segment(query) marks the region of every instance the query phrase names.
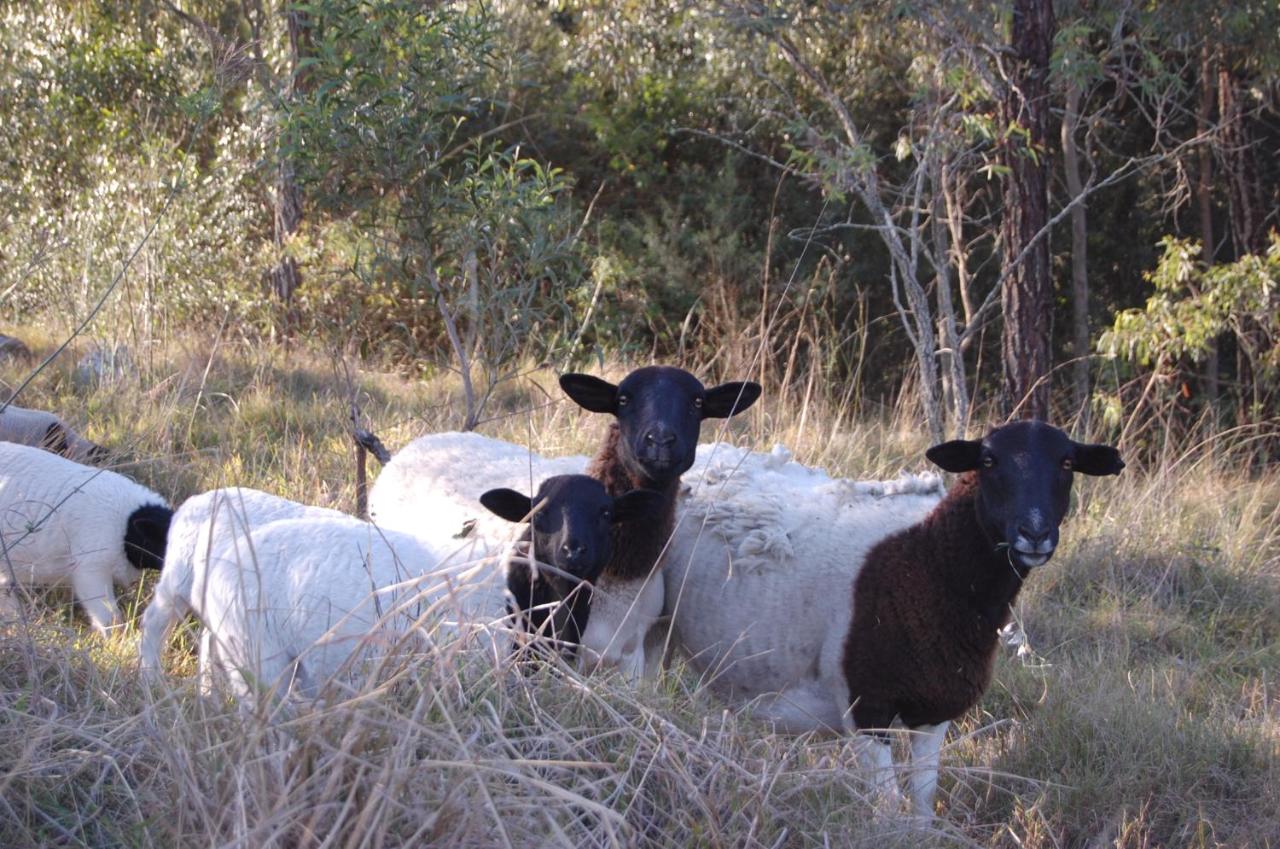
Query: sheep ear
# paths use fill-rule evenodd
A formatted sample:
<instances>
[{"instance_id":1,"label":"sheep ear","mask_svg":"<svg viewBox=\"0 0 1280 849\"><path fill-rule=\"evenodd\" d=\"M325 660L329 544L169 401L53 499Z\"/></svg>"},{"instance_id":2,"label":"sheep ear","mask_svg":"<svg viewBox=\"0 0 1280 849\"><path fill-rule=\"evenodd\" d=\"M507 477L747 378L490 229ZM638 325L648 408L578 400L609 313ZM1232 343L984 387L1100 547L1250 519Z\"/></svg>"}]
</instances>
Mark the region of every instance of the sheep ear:
<instances>
[{"instance_id":1,"label":"sheep ear","mask_svg":"<svg viewBox=\"0 0 1280 849\"><path fill-rule=\"evenodd\" d=\"M762 392L762 387L754 382L728 382L706 390L703 409L703 418L728 418L749 408L757 401Z\"/></svg>"},{"instance_id":2,"label":"sheep ear","mask_svg":"<svg viewBox=\"0 0 1280 849\"><path fill-rule=\"evenodd\" d=\"M636 489L628 492L614 499L612 522L615 524L646 519L656 519L660 512L665 501L665 497L660 493L653 490L643 489Z\"/></svg>"},{"instance_id":3,"label":"sheep ear","mask_svg":"<svg viewBox=\"0 0 1280 849\"><path fill-rule=\"evenodd\" d=\"M608 381L589 375L577 373L570 373L560 376L559 383L564 392L581 407L591 412L604 413L617 413L617 387Z\"/></svg>"},{"instance_id":4,"label":"sheep ear","mask_svg":"<svg viewBox=\"0 0 1280 849\"><path fill-rule=\"evenodd\" d=\"M49 425L40 443L40 447L53 453L66 457L70 455L70 447L65 428L59 423L55 422Z\"/></svg>"},{"instance_id":5,"label":"sheep ear","mask_svg":"<svg viewBox=\"0 0 1280 849\"><path fill-rule=\"evenodd\" d=\"M1099 444L1087 444L1075 443L1074 470L1081 473L1095 476L1118 475L1125 466L1118 450L1110 446Z\"/></svg>"},{"instance_id":6,"label":"sheep ear","mask_svg":"<svg viewBox=\"0 0 1280 849\"><path fill-rule=\"evenodd\" d=\"M978 469L981 455L981 442L977 440L953 440L933 446L926 451L926 457L932 462L947 472L958 473Z\"/></svg>"},{"instance_id":7,"label":"sheep ear","mask_svg":"<svg viewBox=\"0 0 1280 849\"><path fill-rule=\"evenodd\" d=\"M507 488L500 488L487 491L480 496L480 501L482 505L496 515L514 523L522 522L528 517L532 510L532 501L528 496Z\"/></svg>"}]
</instances>

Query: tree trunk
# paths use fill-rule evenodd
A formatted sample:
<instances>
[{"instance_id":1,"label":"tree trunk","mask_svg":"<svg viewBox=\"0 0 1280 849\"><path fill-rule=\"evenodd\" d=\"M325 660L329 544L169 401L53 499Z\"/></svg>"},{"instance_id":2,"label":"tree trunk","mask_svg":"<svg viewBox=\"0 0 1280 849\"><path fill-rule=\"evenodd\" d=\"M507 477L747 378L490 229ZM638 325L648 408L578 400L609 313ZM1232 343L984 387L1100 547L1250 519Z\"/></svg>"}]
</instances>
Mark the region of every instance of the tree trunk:
<instances>
[{"instance_id":1,"label":"tree trunk","mask_svg":"<svg viewBox=\"0 0 1280 849\"><path fill-rule=\"evenodd\" d=\"M303 216L303 197L297 182L292 163L278 150L274 204L274 240L279 260L277 266L270 271L273 293L286 309L285 325L288 329L292 324L292 303L294 294L302 282L301 273L296 260L286 253L289 243L301 227ZM302 61L311 51L310 21L307 12L292 5L286 5L285 12L290 48L291 75L284 87L283 100L287 102L307 89L309 75L301 65Z\"/></svg>"},{"instance_id":2,"label":"tree trunk","mask_svg":"<svg viewBox=\"0 0 1280 849\"><path fill-rule=\"evenodd\" d=\"M1016 59L1000 107L1005 136L1001 144L1001 160L1008 170L1003 187L1004 211L1001 224L1003 329L1002 346L1004 408L1007 414L1027 418L1046 419L1049 413L1051 356L1052 290L1048 239L1039 239L1019 262L1024 249L1047 224L1048 74L1055 23L1051 0L1014 0L1010 43Z\"/></svg>"},{"instance_id":3,"label":"tree trunk","mask_svg":"<svg viewBox=\"0 0 1280 849\"><path fill-rule=\"evenodd\" d=\"M1209 265L1213 264L1216 252L1212 221L1212 150L1207 141L1200 144L1198 150L1197 197L1203 261ZM1202 47L1201 64L1201 93L1197 117L1197 134L1204 136L1210 132L1212 119L1215 75L1208 46ZM1204 388L1207 403L1211 406L1216 404L1219 394L1219 364L1217 340L1211 343L1204 370Z\"/></svg>"},{"instance_id":4,"label":"tree trunk","mask_svg":"<svg viewBox=\"0 0 1280 849\"><path fill-rule=\"evenodd\" d=\"M1219 119L1221 126L1221 145L1224 175L1228 189L1231 234L1235 249L1235 259L1265 250L1264 218L1252 137L1242 104L1240 94L1246 83L1231 72L1226 61L1221 61L1218 70ZM1253 339L1256 329L1247 323L1237 329L1237 378L1240 388L1237 415L1239 423L1253 422L1256 418L1256 401L1259 396L1254 363L1247 352L1258 348Z\"/></svg>"},{"instance_id":5,"label":"tree trunk","mask_svg":"<svg viewBox=\"0 0 1280 849\"><path fill-rule=\"evenodd\" d=\"M1087 211L1083 202L1073 206L1070 214L1072 238L1071 264L1072 286L1072 308L1073 402L1085 426L1088 421L1090 336L1088 318ZM1079 127L1081 91L1077 84L1073 83L1068 86L1066 106L1061 132L1066 182L1070 201L1076 200L1083 191L1075 137Z\"/></svg>"},{"instance_id":6,"label":"tree trunk","mask_svg":"<svg viewBox=\"0 0 1280 849\"><path fill-rule=\"evenodd\" d=\"M933 182L933 209L931 215L931 226L935 261L937 265L935 281L938 310L938 335L942 345L942 374L945 400L950 410L951 432L956 439L966 436L970 406L963 353L960 344L953 299L949 259L962 251L948 244L951 234L960 228L949 226L946 184L950 176L949 170L941 155L934 154L930 176Z\"/></svg>"},{"instance_id":7,"label":"tree trunk","mask_svg":"<svg viewBox=\"0 0 1280 849\"><path fill-rule=\"evenodd\" d=\"M1242 106L1239 89L1245 87L1245 82L1236 78L1224 62L1219 64L1219 116L1222 127L1222 148L1226 181L1229 191L1231 231L1237 258L1265 250L1263 223L1264 216L1260 194L1252 135Z\"/></svg>"}]
</instances>

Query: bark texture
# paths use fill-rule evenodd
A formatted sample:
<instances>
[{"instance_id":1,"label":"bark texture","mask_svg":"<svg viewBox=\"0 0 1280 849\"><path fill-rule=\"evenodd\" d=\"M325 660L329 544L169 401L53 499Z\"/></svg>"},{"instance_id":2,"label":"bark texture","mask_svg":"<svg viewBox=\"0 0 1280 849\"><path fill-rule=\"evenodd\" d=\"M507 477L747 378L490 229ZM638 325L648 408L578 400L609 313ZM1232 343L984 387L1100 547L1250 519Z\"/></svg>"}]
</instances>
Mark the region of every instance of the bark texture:
<instances>
[{"instance_id":1,"label":"bark texture","mask_svg":"<svg viewBox=\"0 0 1280 849\"><path fill-rule=\"evenodd\" d=\"M1052 287L1048 239L1035 239L1047 224L1047 157L1049 130L1049 63L1056 22L1050 0L1014 0L1010 45L1015 58L1000 109L1005 136L1001 146L1001 161L1008 169L1004 185L1004 212L1001 224L1003 328L1002 343L1003 398L1006 414L1025 418L1046 419L1049 413L1052 323Z\"/></svg>"}]
</instances>

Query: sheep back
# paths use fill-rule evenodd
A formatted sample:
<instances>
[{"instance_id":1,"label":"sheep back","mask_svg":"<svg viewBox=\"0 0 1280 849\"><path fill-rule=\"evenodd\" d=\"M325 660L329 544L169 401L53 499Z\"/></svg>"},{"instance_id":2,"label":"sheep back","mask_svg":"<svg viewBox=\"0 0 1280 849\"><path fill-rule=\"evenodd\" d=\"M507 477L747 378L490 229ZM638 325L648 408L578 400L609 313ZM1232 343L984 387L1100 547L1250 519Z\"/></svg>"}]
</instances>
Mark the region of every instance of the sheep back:
<instances>
[{"instance_id":1,"label":"sheep back","mask_svg":"<svg viewBox=\"0 0 1280 849\"><path fill-rule=\"evenodd\" d=\"M116 584L129 585L141 576L126 554L125 543L131 516L140 508L154 505L157 519L168 513L163 497L119 473L85 466L42 450L9 443L0 443L0 536L18 582L33 584L58 584L70 580L77 571L92 570ZM0 584L9 582L8 568L0 569Z\"/></svg>"},{"instance_id":2,"label":"sheep back","mask_svg":"<svg viewBox=\"0 0 1280 849\"><path fill-rule=\"evenodd\" d=\"M933 474L906 474L889 481L861 481L833 478L824 471L796 464L781 445L768 454L754 453L727 444L701 446L695 466L686 476L676 532L662 566L676 643L699 669L717 669L712 686L730 699L786 690L815 676L826 681L818 690L840 685L841 644L851 618L850 599L855 579L869 551L883 538L920 520L943 498L942 478Z\"/></svg>"}]
</instances>

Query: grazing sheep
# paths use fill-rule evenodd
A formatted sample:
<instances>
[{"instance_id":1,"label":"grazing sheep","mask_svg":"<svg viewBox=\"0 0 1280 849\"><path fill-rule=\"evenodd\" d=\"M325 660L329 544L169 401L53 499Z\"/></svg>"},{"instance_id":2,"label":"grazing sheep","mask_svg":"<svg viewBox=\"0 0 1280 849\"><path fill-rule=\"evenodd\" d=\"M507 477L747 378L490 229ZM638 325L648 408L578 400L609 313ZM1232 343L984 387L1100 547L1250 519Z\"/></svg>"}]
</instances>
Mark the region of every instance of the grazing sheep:
<instances>
[{"instance_id":1,"label":"grazing sheep","mask_svg":"<svg viewBox=\"0 0 1280 849\"><path fill-rule=\"evenodd\" d=\"M991 680L998 631L1008 622L1010 606L1031 569L1048 561L1056 546L1074 474L1117 475L1124 465L1114 448L1076 443L1060 430L1038 422L1017 422L994 430L984 440L947 442L930 448L926 456L946 471L965 473L939 504L935 493L908 479L883 485L820 481L808 491L754 469L720 487L704 473L701 487L687 500L685 518L703 533L677 532L663 565L674 642L719 695L790 732L843 728L866 732L860 746L879 788L896 797L891 748L883 731L897 721L913 731L911 789L916 814L932 815L940 750L949 724L976 704Z\"/></svg>"},{"instance_id":2,"label":"grazing sheep","mask_svg":"<svg viewBox=\"0 0 1280 849\"><path fill-rule=\"evenodd\" d=\"M192 614L202 618L207 560L213 550L237 563L250 558L247 538L252 529L277 520L308 518L340 518L346 515L334 510L306 505L251 488L231 487L206 492L187 499L174 514L168 531L165 567L142 618L141 669L145 675L157 675L161 668L161 653L176 622ZM212 655L214 649L202 646L201 680L207 682L207 671L203 665Z\"/></svg>"},{"instance_id":3,"label":"grazing sheep","mask_svg":"<svg viewBox=\"0 0 1280 849\"><path fill-rule=\"evenodd\" d=\"M43 449L78 462L95 463L103 461L108 455L107 450L82 437L52 413L7 405L0 409L0 441L9 442Z\"/></svg>"},{"instance_id":4,"label":"grazing sheep","mask_svg":"<svg viewBox=\"0 0 1280 849\"><path fill-rule=\"evenodd\" d=\"M644 517L660 499L656 494L637 491L612 499L599 482L584 476L560 476L544 481L534 499L505 488L482 495L484 506L510 521L521 522L533 514L520 551L508 557L505 570L494 570L488 557L478 561L446 558L413 534L382 530L346 515L284 519L251 528L243 551L210 550L194 583L200 594L198 613L211 638L201 650L217 649L201 663L227 673L235 694L248 698L258 686L280 686L312 697L338 671L360 660L366 647L397 641L430 615L442 616L445 623L489 633L524 628L573 629L572 597L582 578L597 575L610 554L610 531L614 524Z\"/></svg>"},{"instance_id":5,"label":"grazing sheep","mask_svg":"<svg viewBox=\"0 0 1280 849\"><path fill-rule=\"evenodd\" d=\"M674 525L675 502L681 474L693 465L701 421L707 418L725 418L747 409L760 395L760 386L749 382L731 382L707 389L689 373L674 367L638 368L617 385L592 376L568 373L559 380L564 391L583 408L615 416L601 449L590 462L581 457L544 458L518 446L473 434L434 434L418 438L395 455L374 484L370 498L370 517L382 526L411 531L432 539L444 539L464 533L492 547L497 537L490 526L475 516L474 499L488 487L516 485L544 475L585 471L602 482L614 497L633 489L652 489L664 495L663 505L653 522L618 526L614 532L614 554L593 589L582 645L588 655L638 678L644 667L643 637L661 614L664 588L654 568Z\"/></svg>"},{"instance_id":6,"label":"grazing sheep","mask_svg":"<svg viewBox=\"0 0 1280 849\"><path fill-rule=\"evenodd\" d=\"M0 443L0 591L7 591L10 584L45 585L68 583L95 629L102 633L122 621L111 584L130 585L138 580L141 569L160 569L165 553L165 540L172 513L161 496L118 473L87 467L39 449L10 443Z\"/></svg>"}]
</instances>

